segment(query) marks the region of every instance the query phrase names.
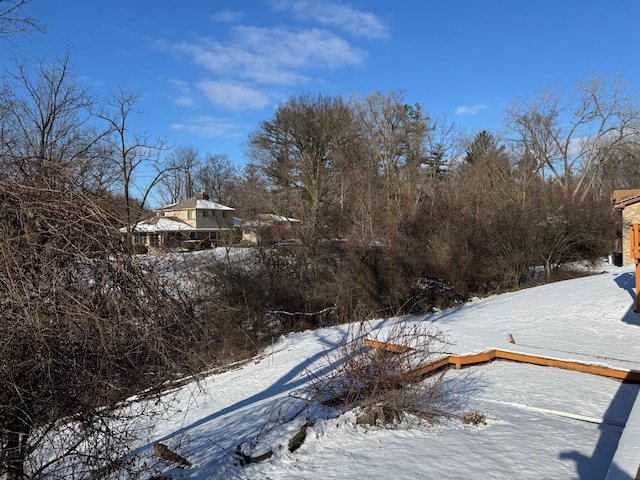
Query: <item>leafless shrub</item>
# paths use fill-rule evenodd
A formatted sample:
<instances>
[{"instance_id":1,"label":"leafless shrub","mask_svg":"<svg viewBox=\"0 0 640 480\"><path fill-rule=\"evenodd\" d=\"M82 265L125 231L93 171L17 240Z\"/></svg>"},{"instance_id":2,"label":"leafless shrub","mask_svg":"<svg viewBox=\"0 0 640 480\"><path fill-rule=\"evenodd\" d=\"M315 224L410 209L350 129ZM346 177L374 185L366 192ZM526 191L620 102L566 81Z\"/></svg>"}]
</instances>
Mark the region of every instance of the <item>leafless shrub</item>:
<instances>
[{"instance_id":1,"label":"leafless shrub","mask_svg":"<svg viewBox=\"0 0 640 480\"><path fill-rule=\"evenodd\" d=\"M147 402L129 405L119 404L123 408L78 414L61 419L34 430L29 443L36 446L25 461L25 474L32 478L62 479L73 478L119 478L123 476L133 478L140 473L149 469L148 464L141 465L140 459L136 455L132 455L132 445L142 442L148 436L150 428L150 419L166 413L166 405Z\"/></svg>"},{"instance_id":2,"label":"leafless shrub","mask_svg":"<svg viewBox=\"0 0 640 480\"><path fill-rule=\"evenodd\" d=\"M413 372L419 367L430 363L442 355L449 344L443 333L428 322L394 320L390 327L374 330L370 322L362 321L350 325L336 352L327 355L330 373L320 376L321 369L309 373L314 397L324 404L349 409L357 407L365 411L381 407L395 417L401 412L412 414L423 418L432 419L447 413L441 386L442 375L437 374L427 379L418 378ZM365 340L378 342L379 348L368 346Z\"/></svg>"},{"instance_id":3,"label":"leafless shrub","mask_svg":"<svg viewBox=\"0 0 640 480\"><path fill-rule=\"evenodd\" d=\"M190 310L166 292L155 276L135 259L105 213L91 200L71 190L59 190L12 184L0 184L0 224L4 230L0 242L0 398L0 476L5 473L7 479L64 477L71 470L64 458L88 456L71 468L76 478L96 469L114 467L113 452L124 451L127 434L110 423L125 400L133 394L152 395L173 379L198 369L191 345L198 335ZM70 428L74 421L79 429L77 434L53 441L50 434Z\"/></svg>"},{"instance_id":4,"label":"leafless shrub","mask_svg":"<svg viewBox=\"0 0 640 480\"><path fill-rule=\"evenodd\" d=\"M274 312L302 312L302 316L307 317L301 287L296 281L295 267L291 256L274 249L251 249L243 255L211 262L202 269L198 294L199 302L199 313L206 321L209 327L220 340L216 351L219 358L227 361L251 357L281 334L300 328L299 321L283 322L281 330L275 327Z\"/></svg>"}]
</instances>

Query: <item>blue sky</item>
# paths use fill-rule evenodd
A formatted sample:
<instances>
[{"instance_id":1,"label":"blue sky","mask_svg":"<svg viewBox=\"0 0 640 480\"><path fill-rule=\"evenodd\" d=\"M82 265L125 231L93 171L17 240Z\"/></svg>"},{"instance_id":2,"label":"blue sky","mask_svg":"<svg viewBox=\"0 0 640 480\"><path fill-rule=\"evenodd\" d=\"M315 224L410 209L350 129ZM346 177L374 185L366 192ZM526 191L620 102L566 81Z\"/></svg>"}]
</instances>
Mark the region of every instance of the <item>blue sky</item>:
<instances>
[{"instance_id":1,"label":"blue sky","mask_svg":"<svg viewBox=\"0 0 640 480\"><path fill-rule=\"evenodd\" d=\"M143 117L136 119L136 129L163 138L171 145L194 145L203 153L227 153L238 165L244 164L241 145L262 120L272 119L277 104L305 92L364 96L375 91L405 90L408 103L419 103L434 116L444 115L470 133L483 129L498 130L505 104L550 86L569 86L590 73L618 74L638 88L640 84L640 2L629 0L610 2L590 0L484 0L394 0L185 0L181 2L161 0L33 0L28 12L47 26L47 33L14 40L17 48L37 57L63 53L68 45L75 74L99 96L108 94L118 82L140 92ZM0 57L7 65L9 48L1 49Z\"/></svg>"}]
</instances>

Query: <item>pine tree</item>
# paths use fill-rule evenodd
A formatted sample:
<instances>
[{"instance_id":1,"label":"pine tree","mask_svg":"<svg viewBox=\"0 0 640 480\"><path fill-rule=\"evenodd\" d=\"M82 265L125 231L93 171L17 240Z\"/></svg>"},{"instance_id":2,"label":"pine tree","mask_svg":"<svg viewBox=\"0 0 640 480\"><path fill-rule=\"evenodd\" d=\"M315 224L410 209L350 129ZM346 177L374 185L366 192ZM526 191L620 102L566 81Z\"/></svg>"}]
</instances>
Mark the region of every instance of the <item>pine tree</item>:
<instances>
[{"instance_id":1,"label":"pine tree","mask_svg":"<svg viewBox=\"0 0 640 480\"><path fill-rule=\"evenodd\" d=\"M466 164L471 165L475 164L479 161L490 157L497 158L504 155L504 146L498 146L497 142L494 136L486 130L483 130L477 134L469 147L466 151L465 162Z\"/></svg>"}]
</instances>

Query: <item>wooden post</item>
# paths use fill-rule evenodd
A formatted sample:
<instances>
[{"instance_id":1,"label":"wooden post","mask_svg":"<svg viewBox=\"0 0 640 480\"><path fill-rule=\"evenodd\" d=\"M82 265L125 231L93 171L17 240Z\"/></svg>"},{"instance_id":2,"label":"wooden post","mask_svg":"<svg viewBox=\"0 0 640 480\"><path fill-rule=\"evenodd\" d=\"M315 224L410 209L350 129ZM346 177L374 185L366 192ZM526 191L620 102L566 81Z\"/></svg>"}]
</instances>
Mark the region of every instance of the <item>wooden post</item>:
<instances>
[{"instance_id":1,"label":"wooden post","mask_svg":"<svg viewBox=\"0 0 640 480\"><path fill-rule=\"evenodd\" d=\"M636 266L635 270L636 280L636 304L635 313L640 313L640 263L637 258L636 261Z\"/></svg>"},{"instance_id":2,"label":"wooden post","mask_svg":"<svg viewBox=\"0 0 640 480\"><path fill-rule=\"evenodd\" d=\"M635 270L636 282L636 304L635 313L640 313L640 224L630 224L630 256L634 260L636 268Z\"/></svg>"}]
</instances>

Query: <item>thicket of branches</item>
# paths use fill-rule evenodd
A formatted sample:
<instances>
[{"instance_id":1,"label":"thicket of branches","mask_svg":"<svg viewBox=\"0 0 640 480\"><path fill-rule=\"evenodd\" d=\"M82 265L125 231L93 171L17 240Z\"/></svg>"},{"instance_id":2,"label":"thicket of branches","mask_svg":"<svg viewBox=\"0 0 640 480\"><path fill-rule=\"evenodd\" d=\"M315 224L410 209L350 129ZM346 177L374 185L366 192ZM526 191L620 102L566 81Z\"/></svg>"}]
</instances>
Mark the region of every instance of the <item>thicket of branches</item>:
<instances>
[{"instance_id":1,"label":"thicket of branches","mask_svg":"<svg viewBox=\"0 0 640 480\"><path fill-rule=\"evenodd\" d=\"M7 472L9 479L65 476L69 472L55 470L61 458L90 449L86 443L115 411L114 407L131 395L144 391L150 394L167 382L202 368L191 355L200 339L189 309L167 293L154 276L130 255L130 248L121 238L104 212L85 196L71 191L16 184L0 184L0 220L3 230L0 246L0 335L3 343L0 352L0 472ZM60 419L83 426L75 440L59 451L42 443ZM29 455L45 445L50 457L37 461ZM105 446L115 432L100 430Z\"/></svg>"},{"instance_id":2,"label":"thicket of branches","mask_svg":"<svg viewBox=\"0 0 640 480\"><path fill-rule=\"evenodd\" d=\"M312 399L322 404L345 409L359 408L363 412L370 413L377 408L383 408L386 416L397 419L403 414L409 414L428 419L440 417L452 413L451 406L445 405L441 382L442 374L426 380L412 373L418 368L429 364L444 355L450 345L444 333L426 321L408 322L394 322L376 331L367 322L361 321L350 324L335 353L327 355L325 359L328 363L327 373L318 374L325 366L321 366L315 371L309 371L310 380L309 387ZM378 341L380 348L370 348L365 341ZM394 347L401 347L392 351L384 348L384 344Z\"/></svg>"}]
</instances>

